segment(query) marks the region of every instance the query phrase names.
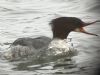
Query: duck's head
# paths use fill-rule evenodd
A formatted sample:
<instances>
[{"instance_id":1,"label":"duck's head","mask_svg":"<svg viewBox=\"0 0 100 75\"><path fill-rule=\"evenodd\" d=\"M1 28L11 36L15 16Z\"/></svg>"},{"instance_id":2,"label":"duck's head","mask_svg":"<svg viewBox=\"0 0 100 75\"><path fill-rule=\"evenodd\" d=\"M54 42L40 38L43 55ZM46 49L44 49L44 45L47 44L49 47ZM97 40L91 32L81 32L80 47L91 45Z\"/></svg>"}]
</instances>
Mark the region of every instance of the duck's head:
<instances>
[{"instance_id":1,"label":"duck's head","mask_svg":"<svg viewBox=\"0 0 100 75\"><path fill-rule=\"evenodd\" d=\"M75 17L58 17L60 18L53 19L50 24L51 24L53 33L53 38L66 39L69 33L72 31L84 33L91 35L93 35L98 36L96 34L90 33L84 30L84 26L85 27L89 25L93 24L97 22L100 22L100 21L95 21L90 23L86 23L79 19Z\"/></svg>"}]
</instances>

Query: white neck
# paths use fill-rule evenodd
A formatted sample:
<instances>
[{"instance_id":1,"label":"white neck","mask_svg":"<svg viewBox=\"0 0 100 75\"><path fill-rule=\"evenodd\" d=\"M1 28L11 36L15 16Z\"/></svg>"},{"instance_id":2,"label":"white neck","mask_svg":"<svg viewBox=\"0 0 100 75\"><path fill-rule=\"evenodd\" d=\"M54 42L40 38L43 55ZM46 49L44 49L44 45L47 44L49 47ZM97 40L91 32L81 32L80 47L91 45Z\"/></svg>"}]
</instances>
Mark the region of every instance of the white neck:
<instances>
[{"instance_id":1,"label":"white neck","mask_svg":"<svg viewBox=\"0 0 100 75\"><path fill-rule=\"evenodd\" d=\"M61 40L63 39L54 38L56 39L53 39L49 45L49 48L54 48L52 47L56 48L60 48L67 49L69 50L68 43L67 45L67 40L65 39Z\"/></svg>"}]
</instances>

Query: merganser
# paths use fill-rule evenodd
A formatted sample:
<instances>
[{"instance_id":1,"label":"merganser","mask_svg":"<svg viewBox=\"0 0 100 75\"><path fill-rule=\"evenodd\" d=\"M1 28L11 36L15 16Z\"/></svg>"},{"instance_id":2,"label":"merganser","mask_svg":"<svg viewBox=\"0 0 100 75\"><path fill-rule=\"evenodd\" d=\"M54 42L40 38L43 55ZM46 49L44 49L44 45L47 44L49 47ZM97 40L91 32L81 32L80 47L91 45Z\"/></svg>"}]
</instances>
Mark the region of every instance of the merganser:
<instances>
[{"instance_id":1,"label":"merganser","mask_svg":"<svg viewBox=\"0 0 100 75\"><path fill-rule=\"evenodd\" d=\"M53 19L50 23L52 29L53 35L53 39L51 39L47 37L44 36L36 38L19 38L12 43L9 49L9 50L4 53L4 57L7 59L13 60L20 59L20 58L33 56L34 58L38 58L39 56L39 58L43 56L45 57L54 55L58 55L63 53L67 53L71 50L70 49L67 44L65 40L70 32L73 31L85 33L90 35L94 35L97 36L96 34L90 33L85 31L83 27L93 24L97 22L100 22L99 20L93 21L95 22L87 23L83 22L81 19L74 17L58 17L60 18Z\"/></svg>"}]
</instances>

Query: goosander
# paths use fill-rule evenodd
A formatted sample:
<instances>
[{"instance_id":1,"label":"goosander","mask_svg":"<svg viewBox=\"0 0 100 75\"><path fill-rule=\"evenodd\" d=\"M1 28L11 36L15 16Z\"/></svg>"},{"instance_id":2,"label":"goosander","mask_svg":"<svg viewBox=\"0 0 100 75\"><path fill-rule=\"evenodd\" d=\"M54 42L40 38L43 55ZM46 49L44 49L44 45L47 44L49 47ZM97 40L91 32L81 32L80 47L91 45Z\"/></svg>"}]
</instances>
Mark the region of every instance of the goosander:
<instances>
[{"instance_id":1,"label":"goosander","mask_svg":"<svg viewBox=\"0 0 100 75\"><path fill-rule=\"evenodd\" d=\"M85 33L90 35L94 35L97 36L96 34L90 33L85 31L83 27L93 24L97 22L100 22L99 20L93 22L87 23L83 22L81 19L74 17L58 17L60 18L53 19L50 23L52 29L53 35L53 39L51 39L45 36L34 38L19 38L12 43L9 49L9 50L4 53L4 58L11 60L15 60L20 59L25 57L29 57L33 56L34 58L38 58L39 56L39 58L43 56L45 57L49 56L58 55L63 53L67 53L71 50L70 49L68 46L66 41L65 41L67 38L68 34L72 31L80 32Z\"/></svg>"}]
</instances>

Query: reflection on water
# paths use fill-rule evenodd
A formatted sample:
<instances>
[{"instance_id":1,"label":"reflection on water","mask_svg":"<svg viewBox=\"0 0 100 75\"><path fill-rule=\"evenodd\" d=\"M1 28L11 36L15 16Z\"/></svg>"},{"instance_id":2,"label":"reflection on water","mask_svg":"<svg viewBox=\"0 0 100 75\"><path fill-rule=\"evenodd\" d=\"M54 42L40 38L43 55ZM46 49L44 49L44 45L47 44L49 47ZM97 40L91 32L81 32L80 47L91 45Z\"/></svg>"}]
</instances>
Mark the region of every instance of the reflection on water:
<instances>
[{"instance_id":1,"label":"reflection on water","mask_svg":"<svg viewBox=\"0 0 100 75\"><path fill-rule=\"evenodd\" d=\"M46 61L40 60L33 62L35 61L27 62L19 62L21 63L15 62L11 62L15 67L12 68L12 70L16 71L20 71L18 70L23 71L29 71L29 72L33 71L34 72L35 70L36 73L40 73L38 72L45 74L79 74L80 72L80 68L77 67L77 64L74 64L76 63L69 58L62 58L64 59L60 59L56 61L51 62L49 61L50 62Z\"/></svg>"},{"instance_id":2,"label":"reflection on water","mask_svg":"<svg viewBox=\"0 0 100 75\"><path fill-rule=\"evenodd\" d=\"M78 17L85 21L92 21L98 19L100 19L100 17L98 14L100 11L99 12L100 1L98 0L55 0L20 0L0 0L0 52L6 51L10 45L15 39L23 37L30 37L34 38L43 35L41 36L45 36L52 37L52 34L50 26L48 24L51 19L56 17L63 16L73 16ZM30 60L30 61L26 59L28 61L17 61L9 62L6 60L1 60L0 58L0 75L44 75L55 75L59 74L75 75L93 75L97 74L94 72L98 72L99 74L99 69L100 67L97 65L100 65L99 61L100 57L99 55L100 53L100 37L97 37L84 34L80 33L76 33L72 32L69 36L69 38L72 38L72 41L74 48L78 50L78 55L71 58L71 59L68 57L59 58L55 59L41 60L34 60L36 61ZM96 23L95 25L90 26L86 28L88 32L89 31L95 33L99 35L100 35L100 23Z\"/></svg>"}]
</instances>

